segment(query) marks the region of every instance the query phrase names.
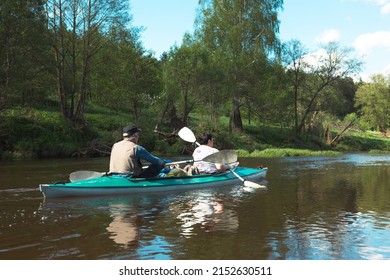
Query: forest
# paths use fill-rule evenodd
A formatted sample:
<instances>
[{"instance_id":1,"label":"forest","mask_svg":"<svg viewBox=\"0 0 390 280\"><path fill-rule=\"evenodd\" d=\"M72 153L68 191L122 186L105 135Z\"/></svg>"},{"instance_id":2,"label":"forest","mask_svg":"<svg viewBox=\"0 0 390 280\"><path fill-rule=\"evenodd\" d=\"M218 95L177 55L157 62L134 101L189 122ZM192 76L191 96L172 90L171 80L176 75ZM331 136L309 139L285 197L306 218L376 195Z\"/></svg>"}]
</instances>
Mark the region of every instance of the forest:
<instances>
[{"instance_id":1,"label":"forest","mask_svg":"<svg viewBox=\"0 0 390 280\"><path fill-rule=\"evenodd\" d=\"M283 8L283 0L199 0L194 32L185 34L180 45L174 45L158 58L145 48L140 38L144 27L133 26L130 0L1 0L0 8L0 159L15 158L37 158L108 155L112 144L121 137L121 127L133 122L143 128L143 145L162 154L184 153L188 148L177 136L177 131L184 126L188 126L198 133L208 130L215 134L219 148L243 149L250 152L273 148L306 148L314 150L371 150L390 151L389 131L390 123L390 78L380 74L372 76L370 83L354 79L364 66L353 50L334 42L319 46L318 50L310 51L298 40L283 42L278 37L280 22L278 14ZM356 138L356 132L365 134Z\"/></svg>"}]
</instances>

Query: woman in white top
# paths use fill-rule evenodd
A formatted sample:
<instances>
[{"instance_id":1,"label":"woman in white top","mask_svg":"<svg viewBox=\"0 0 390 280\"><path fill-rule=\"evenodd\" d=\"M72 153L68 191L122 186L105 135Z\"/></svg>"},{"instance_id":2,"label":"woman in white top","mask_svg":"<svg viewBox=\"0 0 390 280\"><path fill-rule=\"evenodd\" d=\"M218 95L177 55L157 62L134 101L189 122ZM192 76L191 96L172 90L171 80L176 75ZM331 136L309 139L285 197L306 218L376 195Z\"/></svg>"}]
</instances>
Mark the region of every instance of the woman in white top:
<instances>
[{"instance_id":1,"label":"woman in white top","mask_svg":"<svg viewBox=\"0 0 390 280\"><path fill-rule=\"evenodd\" d=\"M200 137L200 141L199 141L201 145L195 149L193 153L193 157L196 162L194 165L198 168L199 172L204 173L213 173L217 172L222 171L228 168L224 165L220 163L217 163L203 162L202 159L214 153L218 152L220 151L212 146L214 145L212 135L208 133L206 133L201 136Z\"/></svg>"}]
</instances>

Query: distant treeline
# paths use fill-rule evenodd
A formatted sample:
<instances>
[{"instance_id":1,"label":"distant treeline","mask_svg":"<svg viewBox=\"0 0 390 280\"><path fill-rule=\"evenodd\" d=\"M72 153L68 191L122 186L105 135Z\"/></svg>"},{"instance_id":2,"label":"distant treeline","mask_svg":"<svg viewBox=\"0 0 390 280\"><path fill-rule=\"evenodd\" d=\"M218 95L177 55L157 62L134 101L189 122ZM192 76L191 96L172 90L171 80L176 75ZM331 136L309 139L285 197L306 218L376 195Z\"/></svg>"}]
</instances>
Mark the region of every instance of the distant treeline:
<instances>
[{"instance_id":1,"label":"distant treeline","mask_svg":"<svg viewBox=\"0 0 390 280\"><path fill-rule=\"evenodd\" d=\"M310 134L322 137L329 145L336 145L344 132L351 128L378 130L385 136L390 126L390 77L374 76L371 83L355 82L353 76L361 71L362 62L354 56L354 51L333 42L321 47L312 55L297 39L282 43L278 36L280 22L278 16L283 6L283 0L200 0L196 23L196 28L192 34L185 34L182 43L174 46L158 58L144 48L140 38L143 28L132 25L132 18L128 0L2 0L0 6L0 116L15 108L46 108L60 113L65 123L75 127L88 127L85 109L87 104L95 104L115 110L127 110L129 121L147 123L159 130L177 131L181 127L188 125L190 114L195 113L204 117L200 121L206 124L218 122L221 117L228 117L230 131L242 132L245 127L243 119L253 122L271 124L290 129L295 135Z\"/></svg>"}]
</instances>

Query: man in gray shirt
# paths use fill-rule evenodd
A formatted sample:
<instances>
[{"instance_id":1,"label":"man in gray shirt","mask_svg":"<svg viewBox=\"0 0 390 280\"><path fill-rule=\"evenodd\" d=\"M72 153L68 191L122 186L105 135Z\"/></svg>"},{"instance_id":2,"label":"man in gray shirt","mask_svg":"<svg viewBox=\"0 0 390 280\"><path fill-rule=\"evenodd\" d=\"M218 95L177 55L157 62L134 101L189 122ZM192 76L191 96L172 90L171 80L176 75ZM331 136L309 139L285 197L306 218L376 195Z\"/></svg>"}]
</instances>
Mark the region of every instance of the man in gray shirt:
<instances>
[{"instance_id":1,"label":"man in gray shirt","mask_svg":"<svg viewBox=\"0 0 390 280\"><path fill-rule=\"evenodd\" d=\"M151 154L143 147L137 144L141 130L133 124L130 124L123 128L123 140L120 141L114 144L111 151L110 162L110 173L128 174L132 174L132 177L147 178L154 177L158 175L160 171L165 165L165 161ZM151 163L146 169L142 170L142 164L140 158Z\"/></svg>"}]
</instances>

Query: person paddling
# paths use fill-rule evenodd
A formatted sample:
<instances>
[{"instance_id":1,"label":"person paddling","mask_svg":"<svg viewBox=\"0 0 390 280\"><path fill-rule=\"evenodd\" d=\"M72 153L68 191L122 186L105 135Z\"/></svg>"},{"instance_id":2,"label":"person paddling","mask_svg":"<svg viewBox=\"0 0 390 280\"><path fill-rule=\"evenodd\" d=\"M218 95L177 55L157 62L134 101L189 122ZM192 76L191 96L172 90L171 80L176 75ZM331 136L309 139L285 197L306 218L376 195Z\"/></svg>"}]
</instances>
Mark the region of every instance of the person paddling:
<instances>
[{"instance_id":1,"label":"person paddling","mask_svg":"<svg viewBox=\"0 0 390 280\"><path fill-rule=\"evenodd\" d=\"M201 173L213 173L223 171L230 168L230 166L219 163L213 163L201 161L206 157L220 151L214 147L214 141L211 133L203 133L199 138L199 142L200 146L195 149L193 153L193 157L195 162L194 166L196 166Z\"/></svg>"},{"instance_id":2,"label":"person paddling","mask_svg":"<svg viewBox=\"0 0 390 280\"><path fill-rule=\"evenodd\" d=\"M143 147L138 144L139 134L142 130L132 123L123 128L123 140L120 141L114 144L111 151L109 169L110 173L128 174L132 174L132 177L145 178L149 178L157 176L165 164L165 161L151 154ZM147 168L143 170L142 167L141 159L151 163Z\"/></svg>"}]
</instances>

